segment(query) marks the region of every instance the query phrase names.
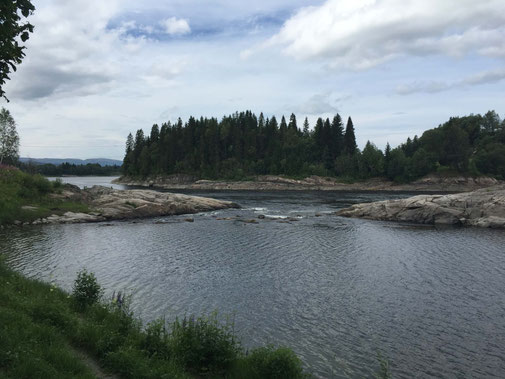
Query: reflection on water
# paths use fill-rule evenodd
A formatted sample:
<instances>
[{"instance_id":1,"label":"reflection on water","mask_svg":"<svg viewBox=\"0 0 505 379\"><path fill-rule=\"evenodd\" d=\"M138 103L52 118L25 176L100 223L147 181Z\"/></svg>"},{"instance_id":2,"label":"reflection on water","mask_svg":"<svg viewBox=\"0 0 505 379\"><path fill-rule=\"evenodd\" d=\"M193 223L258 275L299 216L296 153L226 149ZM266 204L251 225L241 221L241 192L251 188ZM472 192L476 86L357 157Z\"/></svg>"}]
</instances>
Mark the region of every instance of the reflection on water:
<instances>
[{"instance_id":1,"label":"reflection on water","mask_svg":"<svg viewBox=\"0 0 505 379\"><path fill-rule=\"evenodd\" d=\"M61 225L13 229L0 233L0 250L7 256L8 265L30 276L51 280L69 290L79 268L85 267L94 272L109 292L125 289L133 293L136 310L145 321L165 315L169 318L186 313L200 313L217 309L221 312L235 314L236 327L246 346L274 343L293 347L314 374L321 377L370 377L377 368L377 350L388 356L395 377L501 377L505 371L503 348L505 344L505 234L501 231L453 228L437 228L339 218L331 214L337 209L352 203L405 195L375 194L288 192L276 193L216 192L204 194L239 202L244 208L195 215L193 223L184 222L184 216L105 224ZM274 219L258 219L259 215L279 216ZM255 218L258 224L242 222Z\"/></svg>"}]
</instances>

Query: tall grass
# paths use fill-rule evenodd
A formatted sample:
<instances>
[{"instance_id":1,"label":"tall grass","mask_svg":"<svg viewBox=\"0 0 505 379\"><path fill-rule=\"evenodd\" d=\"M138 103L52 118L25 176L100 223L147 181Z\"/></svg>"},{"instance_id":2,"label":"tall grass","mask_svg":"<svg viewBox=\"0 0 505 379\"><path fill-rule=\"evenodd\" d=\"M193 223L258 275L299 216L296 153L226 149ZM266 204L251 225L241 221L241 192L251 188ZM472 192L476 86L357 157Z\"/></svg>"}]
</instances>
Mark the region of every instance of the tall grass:
<instances>
[{"instance_id":1,"label":"tall grass","mask_svg":"<svg viewBox=\"0 0 505 379\"><path fill-rule=\"evenodd\" d=\"M62 182L51 182L39 174L33 175L23 172L13 167L2 165L0 168L0 225L13 223L15 221L28 222L54 214L61 214L67 211L72 211L85 212L89 211L88 207L84 204L56 199L50 195L61 190L62 186Z\"/></svg>"},{"instance_id":2,"label":"tall grass","mask_svg":"<svg viewBox=\"0 0 505 379\"><path fill-rule=\"evenodd\" d=\"M161 319L144 326L131 310L127 299L115 297L114 301L102 299L98 302L81 302L71 295L49 284L29 279L9 270L0 262L0 342L0 377L25 378L42 377L61 378L65 377L88 378L93 376L80 358L72 354L70 346L86 352L106 370L126 378L180 378L203 377L248 378L305 378L300 359L290 349L266 347L246 353L233 331L233 324L230 320L221 322L216 314L199 317L188 316L170 323ZM91 295L96 295L93 279L87 275L84 288L92 288Z\"/></svg>"}]
</instances>

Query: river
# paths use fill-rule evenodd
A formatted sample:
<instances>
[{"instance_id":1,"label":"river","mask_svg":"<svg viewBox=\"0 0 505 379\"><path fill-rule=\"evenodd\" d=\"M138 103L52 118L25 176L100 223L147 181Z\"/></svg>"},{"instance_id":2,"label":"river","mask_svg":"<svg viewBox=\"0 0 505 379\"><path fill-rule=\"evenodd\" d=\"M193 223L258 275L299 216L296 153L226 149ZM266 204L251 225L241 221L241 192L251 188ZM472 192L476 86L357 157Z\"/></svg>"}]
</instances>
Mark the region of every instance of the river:
<instances>
[{"instance_id":1,"label":"river","mask_svg":"<svg viewBox=\"0 0 505 379\"><path fill-rule=\"evenodd\" d=\"M308 371L318 377L352 378L371 377L378 368L378 351L389 360L394 377L481 378L503 377L505 367L505 232L473 228L434 227L340 218L331 213L352 203L402 197L408 194L312 192L191 192L195 194L235 201L244 208L193 215L194 222L185 221L188 215L123 222L25 227L0 231L0 250L10 266L28 276L50 281L69 291L78 270L84 267L93 272L109 294L116 289L132 293L135 312L145 321L164 316L169 319L186 314L199 314L216 310L225 315L233 315L236 329L246 348L270 343L292 347L302 359ZM105 180L101 178L75 178L81 187ZM253 219L258 223L243 222Z\"/></svg>"}]
</instances>

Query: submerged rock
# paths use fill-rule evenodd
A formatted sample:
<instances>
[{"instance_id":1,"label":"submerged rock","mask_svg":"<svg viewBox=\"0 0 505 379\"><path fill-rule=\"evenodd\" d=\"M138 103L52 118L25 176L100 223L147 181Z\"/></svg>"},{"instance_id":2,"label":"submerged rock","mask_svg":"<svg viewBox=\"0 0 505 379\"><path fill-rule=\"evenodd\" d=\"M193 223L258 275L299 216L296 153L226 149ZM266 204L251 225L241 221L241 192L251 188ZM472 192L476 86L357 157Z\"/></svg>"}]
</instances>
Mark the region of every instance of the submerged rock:
<instances>
[{"instance_id":1,"label":"submerged rock","mask_svg":"<svg viewBox=\"0 0 505 379\"><path fill-rule=\"evenodd\" d=\"M376 220L399 221L429 224L463 225L496 228L505 228L505 185L500 185L492 187L464 193L444 195L419 195L405 199L381 201L369 203L357 204L345 209L336 212L337 216L363 218Z\"/></svg>"}]
</instances>

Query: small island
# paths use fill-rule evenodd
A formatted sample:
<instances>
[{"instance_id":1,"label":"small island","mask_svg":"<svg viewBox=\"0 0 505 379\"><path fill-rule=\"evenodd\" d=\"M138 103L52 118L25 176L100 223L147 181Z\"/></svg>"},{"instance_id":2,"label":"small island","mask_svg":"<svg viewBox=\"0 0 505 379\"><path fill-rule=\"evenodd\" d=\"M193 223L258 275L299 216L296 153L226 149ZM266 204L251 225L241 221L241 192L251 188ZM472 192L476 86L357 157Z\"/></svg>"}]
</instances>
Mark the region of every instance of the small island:
<instances>
[{"instance_id":1,"label":"small island","mask_svg":"<svg viewBox=\"0 0 505 379\"><path fill-rule=\"evenodd\" d=\"M377 220L410 222L424 224L473 226L495 228L505 228L505 184L492 187L464 193L441 195L419 195L405 199L381 201L354 205L336 212L338 216L370 219Z\"/></svg>"}]
</instances>

